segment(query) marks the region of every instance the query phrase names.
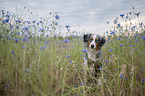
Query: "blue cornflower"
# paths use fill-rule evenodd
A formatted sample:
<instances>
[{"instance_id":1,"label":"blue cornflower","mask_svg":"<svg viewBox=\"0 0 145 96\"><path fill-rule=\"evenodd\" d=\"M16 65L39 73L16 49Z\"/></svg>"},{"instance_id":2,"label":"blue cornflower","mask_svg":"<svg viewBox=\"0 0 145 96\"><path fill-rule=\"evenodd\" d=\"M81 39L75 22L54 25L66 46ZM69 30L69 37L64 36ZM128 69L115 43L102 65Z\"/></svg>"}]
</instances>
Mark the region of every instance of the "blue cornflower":
<instances>
[{"instance_id":1,"label":"blue cornflower","mask_svg":"<svg viewBox=\"0 0 145 96\"><path fill-rule=\"evenodd\" d=\"M78 87L78 85L75 86Z\"/></svg>"},{"instance_id":2,"label":"blue cornflower","mask_svg":"<svg viewBox=\"0 0 145 96\"><path fill-rule=\"evenodd\" d=\"M136 13L133 14L139 16L140 12Z\"/></svg>"},{"instance_id":3,"label":"blue cornflower","mask_svg":"<svg viewBox=\"0 0 145 96\"><path fill-rule=\"evenodd\" d=\"M71 57L71 55L67 55L66 58Z\"/></svg>"},{"instance_id":4,"label":"blue cornflower","mask_svg":"<svg viewBox=\"0 0 145 96\"><path fill-rule=\"evenodd\" d=\"M38 25L39 25L39 23L35 23Z\"/></svg>"},{"instance_id":5,"label":"blue cornflower","mask_svg":"<svg viewBox=\"0 0 145 96\"><path fill-rule=\"evenodd\" d=\"M82 52L87 52L87 50L83 49Z\"/></svg>"},{"instance_id":6,"label":"blue cornflower","mask_svg":"<svg viewBox=\"0 0 145 96\"><path fill-rule=\"evenodd\" d=\"M70 31L70 29L67 30Z\"/></svg>"},{"instance_id":7,"label":"blue cornflower","mask_svg":"<svg viewBox=\"0 0 145 96\"><path fill-rule=\"evenodd\" d=\"M113 49L108 50L111 51L113 51Z\"/></svg>"},{"instance_id":8,"label":"blue cornflower","mask_svg":"<svg viewBox=\"0 0 145 96\"><path fill-rule=\"evenodd\" d=\"M107 63L108 61L109 60L104 61Z\"/></svg>"},{"instance_id":9,"label":"blue cornflower","mask_svg":"<svg viewBox=\"0 0 145 96\"><path fill-rule=\"evenodd\" d=\"M131 47L134 45L129 45Z\"/></svg>"},{"instance_id":10,"label":"blue cornflower","mask_svg":"<svg viewBox=\"0 0 145 96\"><path fill-rule=\"evenodd\" d=\"M33 20L32 23L35 23L37 21Z\"/></svg>"},{"instance_id":11,"label":"blue cornflower","mask_svg":"<svg viewBox=\"0 0 145 96\"><path fill-rule=\"evenodd\" d=\"M63 40L64 43L69 43L71 41L68 39Z\"/></svg>"},{"instance_id":12,"label":"blue cornflower","mask_svg":"<svg viewBox=\"0 0 145 96\"><path fill-rule=\"evenodd\" d=\"M6 39L7 38L11 37L9 35L5 35Z\"/></svg>"},{"instance_id":13,"label":"blue cornflower","mask_svg":"<svg viewBox=\"0 0 145 96\"><path fill-rule=\"evenodd\" d=\"M116 38L119 40L120 40L120 38Z\"/></svg>"},{"instance_id":14,"label":"blue cornflower","mask_svg":"<svg viewBox=\"0 0 145 96\"><path fill-rule=\"evenodd\" d=\"M64 27L68 28L71 26L67 25Z\"/></svg>"},{"instance_id":15,"label":"blue cornflower","mask_svg":"<svg viewBox=\"0 0 145 96\"><path fill-rule=\"evenodd\" d=\"M141 54L144 54L144 52L141 52Z\"/></svg>"},{"instance_id":16,"label":"blue cornflower","mask_svg":"<svg viewBox=\"0 0 145 96\"><path fill-rule=\"evenodd\" d=\"M19 26L16 26L17 29L19 29Z\"/></svg>"},{"instance_id":17,"label":"blue cornflower","mask_svg":"<svg viewBox=\"0 0 145 96\"><path fill-rule=\"evenodd\" d=\"M114 34L116 32L113 31L109 34Z\"/></svg>"},{"instance_id":18,"label":"blue cornflower","mask_svg":"<svg viewBox=\"0 0 145 96\"><path fill-rule=\"evenodd\" d=\"M88 60L87 56L85 59L86 60Z\"/></svg>"},{"instance_id":19,"label":"blue cornflower","mask_svg":"<svg viewBox=\"0 0 145 96\"><path fill-rule=\"evenodd\" d=\"M42 23L42 21L39 21L39 23Z\"/></svg>"},{"instance_id":20,"label":"blue cornflower","mask_svg":"<svg viewBox=\"0 0 145 96\"><path fill-rule=\"evenodd\" d=\"M143 84L145 82L145 78L143 78L142 80Z\"/></svg>"},{"instance_id":21,"label":"blue cornflower","mask_svg":"<svg viewBox=\"0 0 145 96\"><path fill-rule=\"evenodd\" d=\"M142 36L142 39L145 40L145 36Z\"/></svg>"},{"instance_id":22,"label":"blue cornflower","mask_svg":"<svg viewBox=\"0 0 145 96\"><path fill-rule=\"evenodd\" d=\"M136 28L136 26L131 27L134 28Z\"/></svg>"},{"instance_id":23,"label":"blue cornflower","mask_svg":"<svg viewBox=\"0 0 145 96\"><path fill-rule=\"evenodd\" d=\"M116 71L118 69L116 68L113 70Z\"/></svg>"},{"instance_id":24,"label":"blue cornflower","mask_svg":"<svg viewBox=\"0 0 145 96\"><path fill-rule=\"evenodd\" d=\"M23 28L23 30L28 31L28 29L30 28L27 27Z\"/></svg>"},{"instance_id":25,"label":"blue cornflower","mask_svg":"<svg viewBox=\"0 0 145 96\"><path fill-rule=\"evenodd\" d=\"M140 70L143 71L143 68Z\"/></svg>"},{"instance_id":26,"label":"blue cornflower","mask_svg":"<svg viewBox=\"0 0 145 96\"><path fill-rule=\"evenodd\" d=\"M123 46L123 44L120 44L120 46Z\"/></svg>"},{"instance_id":27,"label":"blue cornflower","mask_svg":"<svg viewBox=\"0 0 145 96\"><path fill-rule=\"evenodd\" d=\"M57 15L54 17L57 19L59 19L59 16Z\"/></svg>"},{"instance_id":28,"label":"blue cornflower","mask_svg":"<svg viewBox=\"0 0 145 96\"><path fill-rule=\"evenodd\" d=\"M108 33L108 31L105 32Z\"/></svg>"},{"instance_id":29,"label":"blue cornflower","mask_svg":"<svg viewBox=\"0 0 145 96\"><path fill-rule=\"evenodd\" d=\"M120 24L116 24L118 25L119 28L120 26Z\"/></svg>"},{"instance_id":30,"label":"blue cornflower","mask_svg":"<svg viewBox=\"0 0 145 96\"><path fill-rule=\"evenodd\" d=\"M24 49L26 47L24 46L21 48Z\"/></svg>"},{"instance_id":31,"label":"blue cornflower","mask_svg":"<svg viewBox=\"0 0 145 96\"><path fill-rule=\"evenodd\" d=\"M14 51L12 51L12 54L14 54Z\"/></svg>"},{"instance_id":32,"label":"blue cornflower","mask_svg":"<svg viewBox=\"0 0 145 96\"><path fill-rule=\"evenodd\" d=\"M124 14L120 14L120 15L123 19L124 15Z\"/></svg>"},{"instance_id":33,"label":"blue cornflower","mask_svg":"<svg viewBox=\"0 0 145 96\"><path fill-rule=\"evenodd\" d=\"M15 22L21 23L21 21L19 20L15 20Z\"/></svg>"},{"instance_id":34,"label":"blue cornflower","mask_svg":"<svg viewBox=\"0 0 145 96\"><path fill-rule=\"evenodd\" d=\"M24 37L23 40L23 42L28 41L28 39Z\"/></svg>"},{"instance_id":35,"label":"blue cornflower","mask_svg":"<svg viewBox=\"0 0 145 96\"><path fill-rule=\"evenodd\" d=\"M27 21L28 24L30 24L30 21Z\"/></svg>"},{"instance_id":36,"label":"blue cornflower","mask_svg":"<svg viewBox=\"0 0 145 96\"><path fill-rule=\"evenodd\" d=\"M20 39L15 39L16 42L20 41L18 40Z\"/></svg>"},{"instance_id":37,"label":"blue cornflower","mask_svg":"<svg viewBox=\"0 0 145 96\"><path fill-rule=\"evenodd\" d=\"M120 78L123 78L123 76L124 75L120 74Z\"/></svg>"},{"instance_id":38,"label":"blue cornflower","mask_svg":"<svg viewBox=\"0 0 145 96\"><path fill-rule=\"evenodd\" d=\"M55 21L55 25L58 25L57 21L56 23Z\"/></svg>"},{"instance_id":39,"label":"blue cornflower","mask_svg":"<svg viewBox=\"0 0 145 96\"><path fill-rule=\"evenodd\" d=\"M9 19L5 19L4 22L9 22Z\"/></svg>"}]
</instances>

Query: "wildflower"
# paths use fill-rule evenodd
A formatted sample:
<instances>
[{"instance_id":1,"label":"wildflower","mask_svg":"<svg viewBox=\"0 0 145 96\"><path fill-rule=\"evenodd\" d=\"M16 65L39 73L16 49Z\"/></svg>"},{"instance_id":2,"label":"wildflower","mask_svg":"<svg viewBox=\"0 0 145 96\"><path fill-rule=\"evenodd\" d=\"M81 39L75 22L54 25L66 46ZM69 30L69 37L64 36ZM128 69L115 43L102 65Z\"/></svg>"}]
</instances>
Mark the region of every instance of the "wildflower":
<instances>
[{"instance_id":1,"label":"wildflower","mask_svg":"<svg viewBox=\"0 0 145 96\"><path fill-rule=\"evenodd\" d=\"M57 19L59 19L59 16L57 15L54 17Z\"/></svg>"},{"instance_id":2,"label":"wildflower","mask_svg":"<svg viewBox=\"0 0 145 96\"><path fill-rule=\"evenodd\" d=\"M116 38L119 40L120 40L120 38Z\"/></svg>"},{"instance_id":3,"label":"wildflower","mask_svg":"<svg viewBox=\"0 0 145 96\"><path fill-rule=\"evenodd\" d=\"M57 21L56 23L55 21L55 25L58 25Z\"/></svg>"},{"instance_id":4,"label":"wildflower","mask_svg":"<svg viewBox=\"0 0 145 96\"><path fill-rule=\"evenodd\" d=\"M105 32L108 33L108 31Z\"/></svg>"},{"instance_id":5,"label":"wildflower","mask_svg":"<svg viewBox=\"0 0 145 96\"><path fill-rule=\"evenodd\" d=\"M100 69L102 69L104 68L100 66Z\"/></svg>"},{"instance_id":6,"label":"wildflower","mask_svg":"<svg viewBox=\"0 0 145 96\"><path fill-rule=\"evenodd\" d=\"M42 23L42 21L39 21L39 23Z\"/></svg>"},{"instance_id":7,"label":"wildflower","mask_svg":"<svg viewBox=\"0 0 145 96\"><path fill-rule=\"evenodd\" d=\"M33 20L32 23L35 23L37 21Z\"/></svg>"},{"instance_id":8,"label":"wildflower","mask_svg":"<svg viewBox=\"0 0 145 96\"><path fill-rule=\"evenodd\" d=\"M123 19L124 15L124 14L120 14L120 15Z\"/></svg>"},{"instance_id":9,"label":"wildflower","mask_svg":"<svg viewBox=\"0 0 145 96\"><path fill-rule=\"evenodd\" d=\"M78 87L78 85L75 86Z\"/></svg>"},{"instance_id":10,"label":"wildflower","mask_svg":"<svg viewBox=\"0 0 145 96\"><path fill-rule=\"evenodd\" d=\"M28 29L30 28L27 27L23 28L23 30L28 31Z\"/></svg>"},{"instance_id":11,"label":"wildflower","mask_svg":"<svg viewBox=\"0 0 145 96\"><path fill-rule=\"evenodd\" d=\"M86 60L88 60L87 56L85 59Z\"/></svg>"},{"instance_id":12,"label":"wildflower","mask_svg":"<svg viewBox=\"0 0 145 96\"><path fill-rule=\"evenodd\" d=\"M30 21L27 21L28 24L30 24Z\"/></svg>"},{"instance_id":13,"label":"wildflower","mask_svg":"<svg viewBox=\"0 0 145 96\"><path fill-rule=\"evenodd\" d=\"M118 25L119 28L120 26L120 24L116 24Z\"/></svg>"},{"instance_id":14,"label":"wildflower","mask_svg":"<svg viewBox=\"0 0 145 96\"><path fill-rule=\"evenodd\" d=\"M145 36L142 36L142 39L145 40Z\"/></svg>"},{"instance_id":15,"label":"wildflower","mask_svg":"<svg viewBox=\"0 0 145 96\"><path fill-rule=\"evenodd\" d=\"M129 45L131 47L134 45Z\"/></svg>"},{"instance_id":16,"label":"wildflower","mask_svg":"<svg viewBox=\"0 0 145 96\"><path fill-rule=\"evenodd\" d=\"M123 76L124 75L120 74L120 78L123 78Z\"/></svg>"},{"instance_id":17,"label":"wildflower","mask_svg":"<svg viewBox=\"0 0 145 96\"><path fill-rule=\"evenodd\" d=\"M39 25L39 23L36 24Z\"/></svg>"},{"instance_id":18,"label":"wildflower","mask_svg":"<svg viewBox=\"0 0 145 96\"><path fill-rule=\"evenodd\" d=\"M12 51L12 54L14 54L14 51Z\"/></svg>"},{"instance_id":19,"label":"wildflower","mask_svg":"<svg viewBox=\"0 0 145 96\"><path fill-rule=\"evenodd\" d=\"M143 71L143 68L140 70Z\"/></svg>"},{"instance_id":20,"label":"wildflower","mask_svg":"<svg viewBox=\"0 0 145 96\"><path fill-rule=\"evenodd\" d=\"M28 41L28 39L24 37L23 40L23 42Z\"/></svg>"},{"instance_id":21,"label":"wildflower","mask_svg":"<svg viewBox=\"0 0 145 96\"><path fill-rule=\"evenodd\" d=\"M112 52L114 50L112 49L108 50Z\"/></svg>"},{"instance_id":22,"label":"wildflower","mask_svg":"<svg viewBox=\"0 0 145 96\"><path fill-rule=\"evenodd\" d=\"M123 44L120 44L120 46L123 46Z\"/></svg>"},{"instance_id":23,"label":"wildflower","mask_svg":"<svg viewBox=\"0 0 145 96\"><path fill-rule=\"evenodd\" d=\"M68 28L71 26L67 25L64 27Z\"/></svg>"},{"instance_id":24,"label":"wildflower","mask_svg":"<svg viewBox=\"0 0 145 96\"><path fill-rule=\"evenodd\" d=\"M109 60L104 61L107 63L108 61Z\"/></svg>"},{"instance_id":25,"label":"wildflower","mask_svg":"<svg viewBox=\"0 0 145 96\"><path fill-rule=\"evenodd\" d=\"M109 34L114 34L116 32L113 31Z\"/></svg>"},{"instance_id":26,"label":"wildflower","mask_svg":"<svg viewBox=\"0 0 145 96\"><path fill-rule=\"evenodd\" d=\"M15 39L16 42L20 41L18 40L20 39Z\"/></svg>"},{"instance_id":27,"label":"wildflower","mask_svg":"<svg viewBox=\"0 0 145 96\"><path fill-rule=\"evenodd\" d=\"M68 39L63 40L64 43L69 43L71 41Z\"/></svg>"},{"instance_id":28,"label":"wildflower","mask_svg":"<svg viewBox=\"0 0 145 96\"><path fill-rule=\"evenodd\" d=\"M138 39L134 41L139 41L139 39Z\"/></svg>"},{"instance_id":29,"label":"wildflower","mask_svg":"<svg viewBox=\"0 0 145 96\"><path fill-rule=\"evenodd\" d=\"M139 16L140 14L140 12L136 13L133 14Z\"/></svg>"},{"instance_id":30,"label":"wildflower","mask_svg":"<svg viewBox=\"0 0 145 96\"><path fill-rule=\"evenodd\" d=\"M5 19L4 22L9 22L9 19Z\"/></svg>"},{"instance_id":31,"label":"wildflower","mask_svg":"<svg viewBox=\"0 0 145 96\"><path fill-rule=\"evenodd\" d=\"M66 58L71 57L71 55L67 55Z\"/></svg>"},{"instance_id":32,"label":"wildflower","mask_svg":"<svg viewBox=\"0 0 145 96\"><path fill-rule=\"evenodd\" d=\"M144 54L144 52L141 52L141 54Z\"/></svg>"},{"instance_id":33,"label":"wildflower","mask_svg":"<svg viewBox=\"0 0 145 96\"><path fill-rule=\"evenodd\" d=\"M87 52L87 50L83 49L82 52Z\"/></svg>"},{"instance_id":34,"label":"wildflower","mask_svg":"<svg viewBox=\"0 0 145 96\"><path fill-rule=\"evenodd\" d=\"M19 26L16 26L17 29L19 29Z\"/></svg>"},{"instance_id":35,"label":"wildflower","mask_svg":"<svg viewBox=\"0 0 145 96\"><path fill-rule=\"evenodd\" d=\"M113 70L116 71L118 69L116 68Z\"/></svg>"},{"instance_id":36,"label":"wildflower","mask_svg":"<svg viewBox=\"0 0 145 96\"><path fill-rule=\"evenodd\" d=\"M24 46L21 48L24 49L26 47Z\"/></svg>"},{"instance_id":37,"label":"wildflower","mask_svg":"<svg viewBox=\"0 0 145 96\"><path fill-rule=\"evenodd\" d=\"M70 31L70 29L67 30Z\"/></svg>"},{"instance_id":38,"label":"wildflower","mask_svg":"<svg viewBox=\"0 0 145 96\"><path fill-rule=\"evenodd\" d=\"M5 38L9 38L10 36L9 35L5 35Z\"/></svg>"},{"instance_id":39,"label":"wildflower","mask_svg":"<svg viewBox=\"0 0 145 96\"><path fill-rule=\"evenodd\" d=\"M19 20L15 20L15 22L21 23L21 21Z\"/></svg>"},{"instance_id":40,"label":"wildflower","mask_svg":"<svg viewBox=\"0 0 145 96\"><path fill-rule=\"evenodd\" d=\"M145 78L143 78L142 80L143 84L145 82Z\"/></svg>"}]
</instances>

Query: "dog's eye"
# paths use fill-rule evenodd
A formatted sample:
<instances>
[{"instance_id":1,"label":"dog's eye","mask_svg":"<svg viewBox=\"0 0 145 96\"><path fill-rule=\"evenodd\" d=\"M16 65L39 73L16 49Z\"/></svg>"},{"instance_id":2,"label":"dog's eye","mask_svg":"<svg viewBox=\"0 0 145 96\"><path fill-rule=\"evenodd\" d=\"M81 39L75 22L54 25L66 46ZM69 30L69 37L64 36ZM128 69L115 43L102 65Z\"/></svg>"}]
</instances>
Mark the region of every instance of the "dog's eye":
<instances>
[{"instance_id":1,"label":"dog's eye","mask_svg":"<svg viewBox=\"0 0 145 96\"><path fill-rule=\"evenodd\" d=\"M96 40L94 41L97 43L100 41Z\"/></svg>"},{"instance_id":2,"label":"dog's eye","mask_svg":"<svg viewBox=\"0 0 145 96\"><path fill-rule=\"evenodd\" d=\"M89 42L90 40L90 43L93 39L94 38L90 38Z\"/></svg>"}]
</instances>

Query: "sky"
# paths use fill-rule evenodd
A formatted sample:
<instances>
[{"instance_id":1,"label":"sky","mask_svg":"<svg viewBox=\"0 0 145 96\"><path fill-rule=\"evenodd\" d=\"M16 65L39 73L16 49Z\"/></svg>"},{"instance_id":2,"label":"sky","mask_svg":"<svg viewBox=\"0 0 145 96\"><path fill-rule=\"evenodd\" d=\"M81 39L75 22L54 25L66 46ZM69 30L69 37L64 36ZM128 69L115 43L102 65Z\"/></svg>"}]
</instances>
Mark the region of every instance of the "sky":
<instances>
[{"instance_id":1,"label":"sky","mask_svg":"<svg viewBox=\"0 0 145 96\"><path fill-rule=\"evenodd\" d=\"M109 29L106 23L107 22L113 22L113 21L115 18L120 16L120 14L126 14L132 11L133 5L135 9L135 12L141 12L140 18L144 23L145 21L145 0L0 0L0 10L4 9L5 10L9 11L11 13L15 13L22 14L24 7L25 7L31 11L33 12L32 18L34 18L34 20L37 15L40 17L44 17L47 16L50 12L55 13L53 12L57 12L60 17L60 21L62 26L62 32L66 32L65 24L66 25L70 25L70 29L73 30L74 27L79 25L81 27L80 29L87 33L91 33L103 35Z\"/></svg>"}]
</instances>

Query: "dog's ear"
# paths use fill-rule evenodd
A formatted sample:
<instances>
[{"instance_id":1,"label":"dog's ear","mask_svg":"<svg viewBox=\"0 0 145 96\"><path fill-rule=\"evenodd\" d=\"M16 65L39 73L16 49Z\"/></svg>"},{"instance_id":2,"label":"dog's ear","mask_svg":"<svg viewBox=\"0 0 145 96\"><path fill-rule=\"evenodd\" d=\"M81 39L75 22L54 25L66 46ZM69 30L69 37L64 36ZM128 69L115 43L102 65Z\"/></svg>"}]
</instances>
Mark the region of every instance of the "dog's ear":
<instances>
[{"instance_id":1,"label":"dog's ear","mask_svg":"<svg viewBox=\"0 0 145 96\"><path fill-rule=\"evenodd\" d=\"M101 47L105 44L106 40L103 36L100 41L100 44L99 44Z\"/></svg>"},{"instance_id":2,"label":"dog's ear","mask_svg":"<svg viewBox=\"0 0 145 96\"><path fill-rule=\"evenodd\" d=\"M88 41L92 34L90 33L88 34L84 34L84 42L88 42Z\"/></svg>"}]
</instances>

